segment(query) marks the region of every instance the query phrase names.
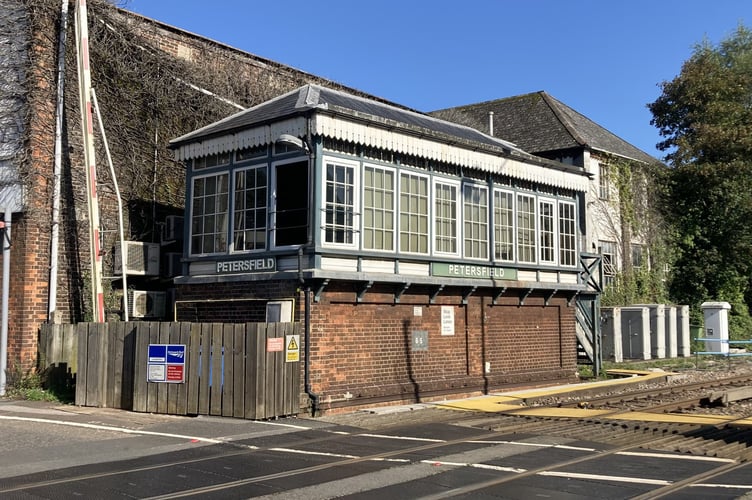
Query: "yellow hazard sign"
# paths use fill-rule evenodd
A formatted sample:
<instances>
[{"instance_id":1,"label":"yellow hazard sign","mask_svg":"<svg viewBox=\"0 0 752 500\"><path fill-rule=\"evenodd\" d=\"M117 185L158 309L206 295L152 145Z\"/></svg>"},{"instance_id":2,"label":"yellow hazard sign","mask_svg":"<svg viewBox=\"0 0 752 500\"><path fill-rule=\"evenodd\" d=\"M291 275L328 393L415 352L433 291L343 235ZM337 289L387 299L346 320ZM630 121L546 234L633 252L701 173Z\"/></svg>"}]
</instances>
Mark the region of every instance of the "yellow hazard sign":
<instances>
[{"instance_id":1,"label":"yellow hazard sign","mask_svg":"<svg viewBox=\"0 0 752 500\"><path fill-rule=\"evenodd\" d=\"M286 362L298 362L300 359L300 335L286 335Z\"/></svg>"}]
</instances>

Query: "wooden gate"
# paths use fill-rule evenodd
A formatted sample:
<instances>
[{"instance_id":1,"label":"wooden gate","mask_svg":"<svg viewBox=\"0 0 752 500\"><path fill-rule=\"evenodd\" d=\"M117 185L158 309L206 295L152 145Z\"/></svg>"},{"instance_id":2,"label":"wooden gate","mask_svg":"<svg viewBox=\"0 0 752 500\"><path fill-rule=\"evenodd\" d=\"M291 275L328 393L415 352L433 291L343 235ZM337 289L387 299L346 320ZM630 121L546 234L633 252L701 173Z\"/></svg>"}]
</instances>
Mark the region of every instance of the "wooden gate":
<instances>
[{"instance_id":1,"label":"wooden gate","mask_svg":"<svg viewBox=\"0 0 752 500\"><path fill-rule=\"evenodd\" d=\"M300 409L300 356L287 357L288 340L295 339L299 349L300 323L250 323L238 324L139 322L114 322L110 323L83 323L75 325L43 325L40 332L40 364L43 369L67 367L67 372L75 377L75 403L82 406L109 407L142 412L182 415L200 414L255 419L262 419L298 414ZM148 348L149 344L177 344L186 346L184 383L149 382L147 377L148 363Z\"/></svg>"}]
</instances>

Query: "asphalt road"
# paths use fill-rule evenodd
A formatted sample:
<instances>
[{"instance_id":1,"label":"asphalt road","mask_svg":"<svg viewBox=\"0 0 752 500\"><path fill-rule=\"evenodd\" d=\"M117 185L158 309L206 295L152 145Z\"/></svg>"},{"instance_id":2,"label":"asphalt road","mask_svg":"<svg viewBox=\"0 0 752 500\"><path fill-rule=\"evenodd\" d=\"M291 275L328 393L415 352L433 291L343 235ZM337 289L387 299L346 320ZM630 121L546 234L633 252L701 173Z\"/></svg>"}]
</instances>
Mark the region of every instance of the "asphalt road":
<instances>
[{"instance_id":1,"label":"asphalt road","mask_svg":"<svg viewBox=\"0 0 752 500\"><path fill-rule=\"evenodd\" d=\"M419 406L319 419L299 418L260 422L215 417L182 417L133 413L116 410L53 406L42 403L4 401L0 403L0 498L218 498L225 499L254 497L292 499L359 498L366 499L459 498L532 499L636 498L713 470L727 470L706 482L699 480L665 498L732 499L752 492L752 466L678 454L655 453L648 450L614 450L603 444L521 432L506 436L462 422L464 413Z\"/></svg>"}]
</instances>

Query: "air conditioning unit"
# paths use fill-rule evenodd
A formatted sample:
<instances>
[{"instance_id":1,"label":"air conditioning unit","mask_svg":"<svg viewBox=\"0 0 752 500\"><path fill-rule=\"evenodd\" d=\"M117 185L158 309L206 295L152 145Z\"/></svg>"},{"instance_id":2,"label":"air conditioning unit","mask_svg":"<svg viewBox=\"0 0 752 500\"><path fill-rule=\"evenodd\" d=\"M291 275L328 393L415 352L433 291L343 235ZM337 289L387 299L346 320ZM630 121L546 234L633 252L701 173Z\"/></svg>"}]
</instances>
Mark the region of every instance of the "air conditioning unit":
<instances>
[{"instance_id":1,"label":"air conditioning unit","mask_svg":"<svg viewBox=\"0 0 752 500\"><path fill-rule=\"evenodd\" d=\"M167 301L167 292L161 291L128 290L129 310L129 316L133 318L164 318L166 313Z\"/></svg>"},{"instance_id":2,"label":"air conditioning unit","mask_svg":"<svg viewBox=\"0 0 752 500\"><path fill-rule=\"evenodd\" d=\"M176 252L165 252L163 260L162 273L162 277L169 278L173 277L178 276L182 273L182 253Z\"/></svg>"},{"instance_id":3,"label":"air conditioning unit","mask_svg":"<svg viewBox=\"0 0 752 500\"><path fill-rule=\"evenodd\" d=\"M131 241L126 241L125 245L127 257L125 260L125 271L127 275L159 276L160 268L160 245L157 243L151 243ZM123 274L123 260L121 254L121 248L118 243L115 247L115 274Z\"/></svg>"},{"instance_id":4,"label":"air conditioning unit","mask_svg":"<svg viewBox=\"0 0 752 500\"><path fill-rule=\"evenodd\" d=\"M166 218L163 233L163 242L168 242L182 240L183 238L183 223L184 219L182 216L168 215Z\"/></svg>"}]
</instances>

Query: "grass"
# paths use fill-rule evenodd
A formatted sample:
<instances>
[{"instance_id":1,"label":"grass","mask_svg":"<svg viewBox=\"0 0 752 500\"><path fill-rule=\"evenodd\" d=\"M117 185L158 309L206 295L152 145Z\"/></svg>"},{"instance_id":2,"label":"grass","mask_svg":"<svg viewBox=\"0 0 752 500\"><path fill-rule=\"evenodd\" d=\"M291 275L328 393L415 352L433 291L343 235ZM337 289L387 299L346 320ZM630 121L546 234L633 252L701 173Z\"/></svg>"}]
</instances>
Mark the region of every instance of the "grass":
<instances>
[{"instance_id":1,"label":"grass","mask_svg":"<svg viewBox=\"0 0 752 500\"><path fill-rule=\"evenodd\" d=\"M46 377L35 370L25 372L17 368L9 371L5 397L12 399L32 401L41 401L65 403L69 403L73 401L73 395L72 390L68 387L60 387L50 386L46 382Z\"/></svg>"}]
</instances>

